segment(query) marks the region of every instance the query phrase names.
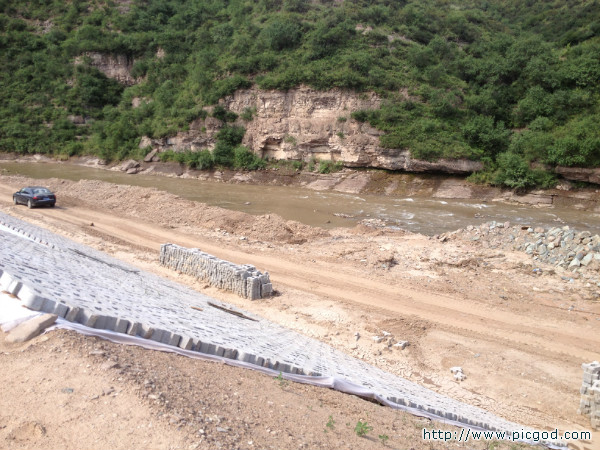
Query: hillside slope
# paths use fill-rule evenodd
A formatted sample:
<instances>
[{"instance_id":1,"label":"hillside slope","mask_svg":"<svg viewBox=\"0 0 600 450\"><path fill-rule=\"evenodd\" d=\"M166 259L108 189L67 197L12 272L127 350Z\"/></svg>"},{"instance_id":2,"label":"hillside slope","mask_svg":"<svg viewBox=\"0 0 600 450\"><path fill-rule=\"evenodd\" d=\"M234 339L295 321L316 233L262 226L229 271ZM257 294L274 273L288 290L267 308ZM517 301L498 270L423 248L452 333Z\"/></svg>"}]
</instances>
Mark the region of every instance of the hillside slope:
<instances>
[{"instance_id":1,"label":"hillside slope","mask_svg":"<svg viewBox=\"0 0 600 450\"><path fill-rule=\"evenodd\" d=\"M349 110L338 118L340 123L351 122L356 126L366 121L380 131L379 145L394 152L409 151L413 158L428 160L465 158L486 163L486 170L475 178L516 188L553 184L552 175L530 167L576 166L595 167L600 165L600 119L598 111L600 7L596 2L532 2L468 1L452 4L438 0L396 2L351 0L339 1L262 0L258 2L224 1L143 0L50 2L38 0L25 3L7 0L0 1L0 51L2 96L0 103L0 150L23 153L45 153L67 155L90 153L109 159L144 156L149 148L140 146L141 138L169 138L210 116L219 128L233 122L241 131L255 119L253 106L234 113L222 107L210 107L243 88L284 91L304 85L320 91L340 90L378 96L381 100L375 108ZM235 149L242 140L234 139L217 146L212 142L202 161L190 161L204 167L235 164Z\"/></svg>"}]
</instances>

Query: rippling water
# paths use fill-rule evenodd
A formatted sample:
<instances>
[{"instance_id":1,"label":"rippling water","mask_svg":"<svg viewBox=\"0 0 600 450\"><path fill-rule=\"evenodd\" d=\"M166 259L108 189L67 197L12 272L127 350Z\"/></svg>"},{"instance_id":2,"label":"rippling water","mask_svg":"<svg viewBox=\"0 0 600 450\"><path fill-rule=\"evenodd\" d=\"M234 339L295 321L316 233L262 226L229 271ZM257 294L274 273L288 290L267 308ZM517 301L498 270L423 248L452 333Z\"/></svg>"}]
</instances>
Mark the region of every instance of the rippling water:
<instances>
[{"instance_id":1,"label":"rippling water","mask_svg":"<svg viewBox=\"0 0 600 450\"><path fill-rule=\"evenodd\" d=\"M156 188L189 199L229 209L256 214L275 213L287 219L294 220L310 225L328 228L335 227L350 227L363 220L380 219L387 225L431 235L493 220L535 226L547 226L568 225L577 229L600 233L600 214L565 208L542 208L510 205L498 202L484 202L472 200L437 199L426 197L403 198L388 196L346 194L332 191L317 191L296 187L226 183L148 175L128 175L121 172L83 167L78 165L39 163L0 163L0 170L6 174L20 175L41 179L53 177L76 181L83 179L100 180L114 183Z\"/></svg>"}]
</instances>

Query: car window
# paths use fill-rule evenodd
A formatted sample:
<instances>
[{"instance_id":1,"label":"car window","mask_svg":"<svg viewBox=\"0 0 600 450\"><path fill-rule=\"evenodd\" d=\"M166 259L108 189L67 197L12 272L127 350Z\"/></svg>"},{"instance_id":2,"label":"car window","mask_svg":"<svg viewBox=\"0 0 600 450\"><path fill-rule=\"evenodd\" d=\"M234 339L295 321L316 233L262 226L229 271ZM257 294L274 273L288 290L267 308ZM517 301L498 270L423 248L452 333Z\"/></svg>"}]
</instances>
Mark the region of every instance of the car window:
<instances>
[{"instance_id":1,"label":"car window","mask_svg":"<svg viewBox=\"0 0 600 450\"><path fill-rule=\"evenodd\" d=\"M39 188L34 190L34 194L41 194L41 195L45 194L49 194L51 192L48 189L44 188Z\"/></svg>"}]
</instances>

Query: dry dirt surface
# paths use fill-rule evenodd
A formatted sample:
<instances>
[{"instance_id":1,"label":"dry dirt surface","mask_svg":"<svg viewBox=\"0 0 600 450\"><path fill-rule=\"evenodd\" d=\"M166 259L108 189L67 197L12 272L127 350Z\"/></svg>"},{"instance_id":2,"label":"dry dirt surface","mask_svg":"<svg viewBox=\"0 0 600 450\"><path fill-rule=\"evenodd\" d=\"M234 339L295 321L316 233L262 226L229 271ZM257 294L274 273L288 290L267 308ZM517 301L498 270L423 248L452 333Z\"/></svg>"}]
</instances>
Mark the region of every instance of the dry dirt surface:
<instances>
[{"instance_id":1,"label":"dry dirt surface","mask_svg":"<svg viewBox=\"0 0 600 450\"><path fill-rule=\"evenodd\" d=\"M172 354L112 343L80 335L73 331L55 330L24 344L8 344L0 337L1 382L3 387L0 414L0 449L133 449L356 449L423 448L422 428L455 431L453 427L442 425L335 391L280 380L254 371L236 368L220 363L195 360ZM358 437L353 430L359 420L373 428L363 437ZM452 444L452 448L486 449L489 443ZM514 447L507 443L498 444L497 448L508 449ZM531 448L516 444L515 448Z\"/></svg>"},{"instance_id":2,"label":"dry dirt surface","mask_svg":"<svg viewBox=\"0 0 600 450\"><path fill-rule=\"evenodd\" d=\"M551 269L535 275L529 255L494 248L484 241L446 240L364 226L326 231L284 220L274 215L252 216L195 203L157 190L92 181L36 180L0 175L0 210L105 252L141 268L172 279L322 341L367 362L449 396L486 409L509 420L541 430L589 430L589 419L577 415L583 363L600 359L600 307L595 286L586 286L581 280L565 281ZM302 448L371 448L381 445L374 435L387 434L391 448L449 448L457 443L438 444L421 441L419 432L424 421L341 394L295 385L280 386L266 376L218 365L219 370L231 370L230 375L210 372L216 365L129 348L113 347L63 333L47 342L67 340L83 359L91 346L111 347L110 353L135 352L126 358L130 367L137 367L139 357L149 361L146 373L160 372L165 378L158 397L149 403L145 382L153 376L134 377L126 370L87 370L103 380L93 386L124 382L123 393L132 393L133 409L141 413L150 403L160 408L139 419L138 426L149 423L169 428L175 448L181 443L229 448ZM253 303L210 287L203 282L158 266L158 247L167 242L199 249L236 263L250 263L269 273L278 295ZM55 209L32 209L12 205L11 194L24 185L42 183L55 191L60 199ZM57 354L37 349L37 342L25 352L11 351L1 358L24 359L43 370L67 364L61 359L54 362L31 358L27 351L58 358ZM202 402L219 417L219 409L233 407L220 415L229 432L210 432L200 426L208 420ZM374 424L371 439L357 438L352 428L360 418ZM458 383L449 371L452 366L461 366L467 379ZM573 442L572 449L599 448L598 438L591 442ZM39 388L39 376L23 383L14 372L13 383L25 387L33 380ZM166 367L174 367L180 363L182 371L172 377ZM410 341L404 351L392 345L399 340ZM321 407L318 398L331 395L330 405ZM74 419L60 429L78 428L78 421ZM325 426L330 415L335 422L334 431ZM0 437L6 440L13 431L3 428ZM207 389L204 373L216 385ZM173 414L168 411L177 401L182 403ZM94 448L112 447L108 442L96 444ZM207 433L200 441L199 428ZM247 389L236 386L240 379ZM52 426L39 422L46 431Z\"/></svg>"}]
</instances>

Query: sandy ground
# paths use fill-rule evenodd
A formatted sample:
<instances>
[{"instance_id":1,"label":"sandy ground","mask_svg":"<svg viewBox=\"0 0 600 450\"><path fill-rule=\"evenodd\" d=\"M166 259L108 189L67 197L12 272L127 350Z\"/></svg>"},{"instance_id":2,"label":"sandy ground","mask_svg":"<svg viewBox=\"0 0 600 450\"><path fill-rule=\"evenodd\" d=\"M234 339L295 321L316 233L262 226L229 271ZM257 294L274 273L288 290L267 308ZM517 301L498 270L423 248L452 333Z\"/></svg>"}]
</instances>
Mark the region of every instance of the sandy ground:
<instances>
[{"instance_id":1,"label":"sandy ground","mask_svg":"<svg viewBox=\"0 0 600 450\"><path fill-rule=\"evenodd\" d=\"M600 359L600 303L593 299L597 289L577 280L570 284L549 268L540 276L533 274L529 255L497 249L483 242L437 239L401 232L388 232L363 226L348 230L325 231L286 221L274 215L251 216L198 204L152 189L112 185L94 181L71 182L51 179L43 183L59 194L57 209L30 209L12 205L11 193L34 180L4 176L0 177L0 210L108 253L144 269L178 281L318 339L363 360L449 396L485 408L505 418L539 429L589 430L589 420L577 414L582 363ZM370 411L369 421L390 420L372 432L390 436L387 446L423 448L423 442L414 433L420 421L354 398L327 392L335 396L336 414L331 409L316 418L292 415L285 432L268 422L283 412L244 421L247 426L219 442L227 448L246 448L249 440L260 447L299 448L303 442L308 448L373 448L377 440L357 439L348 424L355 424L361 408ZM249 302L158 266L157 260L159 245L166 242L193 247L237 263L251 263L270 274L278 295L268 300ZM274 403L314 402L324 392L314 392L304 386L287 386L299 399L279 398L282 389L277 387ZM168 444L177 447L189 437L175 433L181 429L150 410L139 422L156 420L156 426L167 426L174 435ZM174 389L202 396L202 382L195 384L181 373L182 384L165 380L164 396ZM274 382L238 372L231 379L259 378L247 382L255 394ZM63 336L49 339L66 339L85 357L81 345L95 346L81 337ZM455 382L449 368L461 365L468 379ZM331 414L336 422L337 437L322 431ZM59 356L39 350L47 343L35 344L27 350L49 358ZM599 448L598 438L591 442L574 442L571 448ZM217 407L235 403L224 385L214 389L229 398ZM274 430L296 436L293 440L270 439ZM89 370L109 384L115 376L108 372ZM135 385L122 391L135 394L143 381L126 378ZM34 365L61 367L54 363L27 357ZM147 356L155 352L141 351L134 356L160 360L164 355ZM390 344L405 339L411 344L402 351ZM12 351L2 358L22 359L25 353ZM400 431L391 431L403 420L412 423ZM385 331L391 335L380 343L373 339ZM432 448L452 448L455 443L447 445L424 443ZM0 438L8 439L12 429L0 429ZM107 441L94 445L94 449L112 447ZM315 439L300 439L311 429ZM199 362L185 362L188 371ZM337 411L349 414L338 421ZM159 441L147 445L163 448ZM264 410L264 398L256 410ZM189 403L183 410L195 410ZM0 416L7 413L3 405Z\"/></svg>"}]
</instances>

